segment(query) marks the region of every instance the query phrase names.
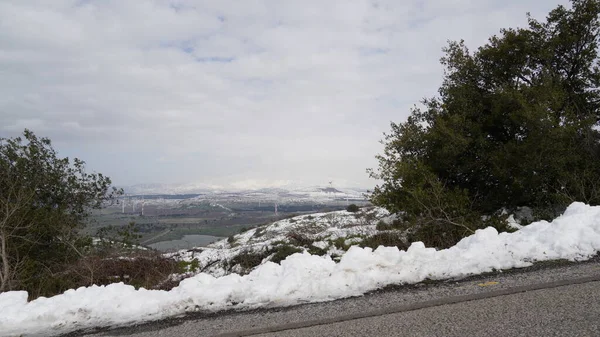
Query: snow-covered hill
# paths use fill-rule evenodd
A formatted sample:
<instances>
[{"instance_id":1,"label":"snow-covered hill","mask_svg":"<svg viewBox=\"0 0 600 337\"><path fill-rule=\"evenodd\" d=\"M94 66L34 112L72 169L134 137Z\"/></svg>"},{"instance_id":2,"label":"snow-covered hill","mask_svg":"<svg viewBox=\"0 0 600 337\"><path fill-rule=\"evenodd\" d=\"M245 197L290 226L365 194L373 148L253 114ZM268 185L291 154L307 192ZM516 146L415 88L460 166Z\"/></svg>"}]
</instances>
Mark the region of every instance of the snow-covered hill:
<instances>
[{"instance_id":1,"label":"snow-covered hill","mask_svg":"<svg viewBox=\"0 0 600 337\"><path fill-rule=\"evenodd\" d=\"M221 276L234 272L242 274L249 272L257 266L285 254L296 252L308 252L315 255L328 256L338 260L351 245L360 244L363 240L386 231L377 231L377 224L381 222L389 223L396 218L384 209L375 207L361 208L358 212L339 211L298 216L282 220L266 225L251 229L245 232L214 243L206 247L189 250L184 250L170 255L184 261L192 262L195 258L198 262L198 271L217 276ZM243 259L254 259L254 266Z\"/></svg>"}]
</instances>

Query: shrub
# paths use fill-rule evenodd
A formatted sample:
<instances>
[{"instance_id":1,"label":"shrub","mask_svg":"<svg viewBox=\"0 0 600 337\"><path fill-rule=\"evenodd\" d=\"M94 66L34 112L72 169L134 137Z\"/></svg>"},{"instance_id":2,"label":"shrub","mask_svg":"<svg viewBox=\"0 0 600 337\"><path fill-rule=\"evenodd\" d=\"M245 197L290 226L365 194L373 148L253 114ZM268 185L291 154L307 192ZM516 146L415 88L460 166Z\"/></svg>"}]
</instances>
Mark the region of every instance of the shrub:
<instances>
[{"instance_id":1,"label":"shrub","mask_svg":"<svg viewBox=\"0 0 600 337\"><path fill-rule=\"evenodd\" d=\"M359 211L360 210L358 206L355 204L351 204L347 206L346 211L354 213Z\"/></svg>"},{"instance_id":2,"label":"shrub","mask_svg":"<svg viewBox=\"0 0 600 337\"><path fill-rule=\"evenodd\" d=\"M401 250L406 250L408 247L407 241L404 239L400 232L397 231L378 233L372 236L366 238L358 244L361 247L369 247L373 249L377 249L380 246L392 247L396 246Z\"/></svg>"},{"instance_id":3,"label":"shrub","mask_svg":"<svg viewBox=\"0 0 600 337\"><path fill-rule=\"evenodd\" d=\"M322 256L326 254L327 252L327 250L311 245L308 249L308 253L312 254L310 255L315 255Z\"/></svg>"},{"instance_id":4,"label":"shrub","mask_svg":"<svg viewBox=\"0 0 600 337\"><path fill-rule=\"evenodd\" d=\"M245 252L240 254L236 256L230 261L230 266L239 265L245 270L249 270L261 264L264 259L270 255L270 252L265 250L261 252Z\"/></svg>"},{"instance_id":5,"label":"shrub","mask_svg":"<svg viewBox=\"0 0 600 337\"><path fill-rule=\"evenodd\" d=\"M381 220L377 223L376 228L377 230L382 231L389 230L393 229L392 225L387 223L382 220Z\"/></svg>"},{"instance_id":6,"label":"shrub","mask_svg":"<svg viewBox=\"0 0 600 337\"><path fill-rule=\"evenodd\" d=\"M32 299L42 296L50 297L61 293L69 289L76 289L83 286L104 285L120 282L139 288L154 289L163 289L178 285L170 282L170 275L184 271L181 263L171 258L167 258L156 252L140 252L124 257L113 256L111 257L89 256L79 259L76 263L62 265L61 272L56 272L38 284L38 288L30 292L28 296ZM188 266L194 266L193 261Z\"/></svg>"},{"instance_id":7,"label":"shrub","mask_svg":"<svg viewBox=\"0 0 600 337\"><path fill-rule=\"evenodd\" d=\"M265 227L257 227L257 228L253 236L254 237L258 238L264 235L266 231L265 232Z\"/></svg>"},{"instance_id":8,"label":"shrub","mask_svg":"<svg viewBox=\"0 0 600 337\"><path fill-rule=\"evenodd\" d=\"M334 240L330 240L330 244L334 246L339 249L346 251L349 249L350 245L347 245L346 242L347 238L345 237L339 237Z\"/></svg>"},{"instance_id":9,"label":"shrub","mask_svg":"<svg viewBox=\"0 0 600 337\"><path fill-rule=\"evenodd\" d=\"M113 276L117 276L119 281L135 286L137 288L143 287L149 289L157 287L173 273L177 272L177 263L174 259L170 259L157 254L141 255L132 257L105 259L99 262L101 267L98 279L100 284L107 284L116 282Z\"/></svg>"},{"instance_id":10,"label":"shrub","mask_svg":"<svg viewBox=\"0 0 600 337\"><path fill-rule=\"evenodd\" d=\"M465 237L473 234L475 230L489 227L493 227L499 232L513 232L514 230L508 226L506 220L507 216L500 216L494 215L485 220L479 218L466 221L468 225L456 226L448 226L447 224L434 221L428 221L418 222L418 217L416 224L409 224L410 228L407 232L407 237L409 242L422 241L427 247L434 247L440 249L448 248L453 246Z\"/></svg>"},{"instance_id":11,"label":"shrub","mask_svg":"<svg viewBox=\"0 0 600 337\"><path fill-rule=\"evenodd\" d=\"M296 247L289 245L281 245L276 247L270 252L274 252L274 254L271 259L271 261L275 263L279 263L286 258L292 254L302 252L303 250L297 247Z\"/></svg>"},{"instance_id":12,"label":"shrub","mask_svg":"<svg viewBox=\"0 0 600 337\"><path fill-rule=\"evenodd\" d=\"M190 261L184 261L182 260L178 261L177 266L177 273L181 274L189 272L194 273L200 270L199 259L195 258Z\"/></svg>"},{"instance_id":13,"label":"shrub","mask_svg":"<svg viewBox=\"0 0 600 337\"><path fill-rule=\"evenodd\" d=\"M314 240L307 235L303 234L298 231L292 231L287 234L288 238L293 245L297 246L306 247L310 246L313 242Z\"/></svg>"},{"instance_id":14,"label":"shrub","mask_svg":"<svg viewBox=\"0 0 600 337\"><path fill-rule=\"evenodd\" d=\"M398 219L395 220L393 220L390 224L382 220L379 221L376 226L376 229L380 231L391 230L398 230L402 231L408 229L408 225L402 221Z\"/></svg>"}]
</instances>

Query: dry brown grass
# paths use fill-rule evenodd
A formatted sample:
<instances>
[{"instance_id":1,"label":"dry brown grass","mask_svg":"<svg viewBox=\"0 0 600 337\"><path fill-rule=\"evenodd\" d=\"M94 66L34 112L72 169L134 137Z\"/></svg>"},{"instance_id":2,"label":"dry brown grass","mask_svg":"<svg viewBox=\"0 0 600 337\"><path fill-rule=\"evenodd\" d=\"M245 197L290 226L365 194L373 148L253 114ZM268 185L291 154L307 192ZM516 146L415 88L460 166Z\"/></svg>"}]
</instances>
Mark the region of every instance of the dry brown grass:
<instances>
[{"instance_id":1,"label":"dry brown grass","mask_svg":"<svg viewBox=\"0 0 600 337\"><path fill-rule=\"evenodd\" d=\"M47 276L43 281L39 283L38 289L30 292L30 300L42 296L48 297L60 294L69 289L76 289L83 286L100 285L107 285L120 282L139 288L168 290L178 285L179 281L170 279L170 275L183 272L181 264L171 258L167 258L154 251L140 251L124 256L100 256L94 255L86 256L71 264L61 266L60 270L54 272L48 271Z\"/></svg>"}]
</instances>

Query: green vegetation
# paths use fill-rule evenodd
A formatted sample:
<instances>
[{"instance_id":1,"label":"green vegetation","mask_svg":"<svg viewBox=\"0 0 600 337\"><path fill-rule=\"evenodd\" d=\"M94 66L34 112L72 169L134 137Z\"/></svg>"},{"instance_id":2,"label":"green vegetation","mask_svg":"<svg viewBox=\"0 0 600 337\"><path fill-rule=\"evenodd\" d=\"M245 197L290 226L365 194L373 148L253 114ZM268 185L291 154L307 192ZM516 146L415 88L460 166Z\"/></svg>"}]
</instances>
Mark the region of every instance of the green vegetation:
<instances>
[{"instance_id":1,"label":"green vegetation","mask_svg":"<svg viewBox=\"0 0 600 337\"><path fill-rule=\"evenodd\" d=\"M144 251L137 248L140 235L137 225L132 222L125 226L107 227L99 232L100 239L94 242L92 238L81 233L89 218L92 210L98 210L108 204L116 202L116 197L123 192L110 187L110 179L98 173L89 174L85 172L84 162L78 159L59 158L49 139L37 137L26 129L22 138L0 139L0 292L12 290L27 290L31 299L41 296L51 296L69 289L92 285L103 285L118 282L151 289L167 289L177 284L168 275L198 268L198 261L182 268L174 259L166 258L153 251Z\"/></svg>"},{"instance_id":2,"label":"green vegetation","mask_svg":"<svg viewBox=\"0 0 600 337\"><path fill-rule=\"evenodd\" d=\"M279 263L292 254L302 252L303 249L286 243L282 241L270 248L255 252L247 251L239 254L229 261L228 265L230 269L238 264L242 268L241 273L247 273L256 267L260 265L263 260L271 256L270 262Z\"/></svg>"},{"instance_id":3,"label":"green vegetation","mask_svg":"<svg viewBox=\"0 0 600 337\"><path fill-rule=\"evenodd\" d=\"M402 216L413 239L435 247L448 247L475 230L490 225L502 229L502 219L493 213L502 208L514 209L519 206L531 206L539 216L554 217L571 201L581 201L592 204L600 204L600 104L598 50L600 2L596 0L571 0L572 8L558 7L550 12L544 23L529 17L529 28L506 29L472 54L462 42L451 42L446 48L442 63L446 69L439 96L423 100L424 108L414 108L406 123L391 124L391 133L386 135L384 153L378 156L379 168L370 172L371 176L384 182L372 192L372 202Z\"/></svg>"},{"instance_id":4,"label":"green vegetation","mask_svg":"<svg viewBox=\"0 0 600 337\"><path fill-rule=\"evenodd\" d=\"M177 272L180 273L184 273L189 272L194 273L200 270L199 259L195 258L190 261L185 261L183 260L177 261Z\"/></svg>"},{"instance_id":5,"label":"green vegetation","mask_svg":"<svg viewBox=\"0 0 600 337\"><path fill-rule=\"evenodd\" d=\"M271 261L275 263L279 263L286 258L292 254L302 252L303 250L297 247L295 247L291 245L280 245L275 247L269 252L274 253L274 254L271 259Z\"/></svg>"},{"instance_id":6,"label":"green vegetation","mask_svg":"<svg viewBox=\"0 0 600 337\"><path fill-rule=\"evenodd\" d=\"M305 234L299 231L290 231L287 236L291 243L296 246L301 247L308 247L312 244L314 240L312 238Z\"/></svg>"},{"instance_id":7,"label":"green vegetation","mask_svg":"<svg viewBox=\"0 0 600 337\"><path fill-rule=\"evenodd\" d=\"M327 251L326 249L320 248L313 245L309 245L311 246L308 249L308 253L310 253L312 255L322 256L326 255Z\"/></svg>"},{"instance_id":8,"label":"green vegetation","mask_svg":"<svg viewBox=\"0 0 600 337\"><path fill-rule=\"evenodd\" d=\"M139 233L139 229L133 221L126 226L120 227L112 226L104 227L99 230L96 235L101 241L101 243L105 243L110 242L110 238L115 238L126 247L130 248L136 246L140 245L139 239L142 237Z\"/></svg>"},{"instance_id":9,"label":"green vegetation","mask_svg":"<svg viewBox=\"0 0 600 337\"><path fill-rule=\"evenodd\" d=\"M79 230L83 227L91 209L98 209L107 203L113 202L120 191L110 189L110 179L98 173L85 173L84 162L76 158L72 162L67 158L59 158L49 139L36 137L30 130L25 130L22 138L0 138L0 291L24 289L38 295L43 295L54 292L44 286L64 272L65 267L74 263L84 257L87 248L91 243L91 239L78 235Z\"/></svg>"},{"instance_id":10,"label":"green vegetation","mask_svg":"<svg viewBox=\"0 0 600 337\"><path fill-rule=\"evenodd\" d=\"M264 235L265 233L265 227L263 226L261 227L257 227L255 232L253 236L254 237L258 238Z\"/></svg>"},{"instance_id":11,"label":"green vegetation","mask_svg":"<svg viewBox=\"0 0 600 337\"><path fill-rule=\"evenodd\" d=\"M240 265L243 270L242 272L248 272L253 268L261 264L261 262L271 254L269 250L265 250L260 252L243 252L236 256L229 262L229 266L232 267L236 265Z\"/></svg>"},{"instance_id":12,"label":"green vegetation","mask_svg":"<svg viewBox=\"0 0 600 337\"><path fill-rule=\"evenodd\" d=\"M138 288L142 287L148 289L169 289L178 284L169 280L170 274L185 272L184 266L179 266L177 261L162 256L153 252L136 252L135 254L131 254L125 259L114 256L110 258L105 258L90 254L73 262L70 266L63 266L63 270L55 273L42 282L37 283L40 287L33 296L30 292L30 298L34 298L38 295L49 296L61 293L68 289L76 289L82 286L97 285L106 285L117 282L121 282Z\"/></svg>"},{"instance_id":13,"label":"green vegetation","mask_svg":"<svg viewBox=\"0 0 600 337\"><path fill-rule=\"evenodd\" d=\"M392 247L396 246L401 250L406 250L409 246L406 239L402 236L400 232L396 231L392 231L388 232L383 232L364 238L357 246L364 247L369 247L373 249L377 249L380 246Z\"/></svg>"},{"instance_id":14,"label":"green vegetation","mask_svg":"<svg viewBox=\"0 0 600 337\"><path fill-rule=\"evenodd\" d=\"M385 221L381 220L376 224L376 228L378 231L395 230L393 229L400 230L405 230L406 226L399 220L395 220L391 223L386 223Z\"/></svg>"},{"instance_id":15,"label":"green vegetation","mask_svg":"<svg viewBox=\"0 0 600 337\"><path fill-rule=\"evenodd\" d=\"M351 245L346 244L347 237L339 237L333 240L329 240L328 239L330 246L334 246L339 249L346 251L350 248Z\"/></svg>"},{"instance_id":16,"label":"green vegetation","mask_svg":"<svg viewBox=\"0 0 600 337\"><path fill-rule=\"evenodd\" d=\"M346 207L346 211L354 213L359 211L361 209L355 204L351 204Z\"/></svg>"}]
</instances>

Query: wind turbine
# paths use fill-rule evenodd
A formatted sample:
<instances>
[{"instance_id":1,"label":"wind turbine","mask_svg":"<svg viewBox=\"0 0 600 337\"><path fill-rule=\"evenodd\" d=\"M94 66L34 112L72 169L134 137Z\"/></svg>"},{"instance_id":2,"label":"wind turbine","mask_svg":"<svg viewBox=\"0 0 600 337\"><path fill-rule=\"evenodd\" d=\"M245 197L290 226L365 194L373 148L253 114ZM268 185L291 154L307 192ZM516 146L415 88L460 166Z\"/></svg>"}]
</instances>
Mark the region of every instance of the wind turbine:
<instances>
[{"instance_id":1,"label":"wind turbine","mask_svg":"<svg viewBox=\"0 0 600 337\"><path fill-rule=\"evenodd\" d=\"M336 197L336 195L335 190L332 185L333 181L329 181L330 188L332 193L333 193L334 197L334 201Z\"/></svg>"},{"instance_id":2,"label":"wind turbine","mask_svg":"<svg viewBox=\"0 0 600 337\"><path fill-rule=\"evenodd\" d=\"M278 216L278 206L279 192L276 192L275 199L275 216Z\"/></svg>"}]
</instances>

